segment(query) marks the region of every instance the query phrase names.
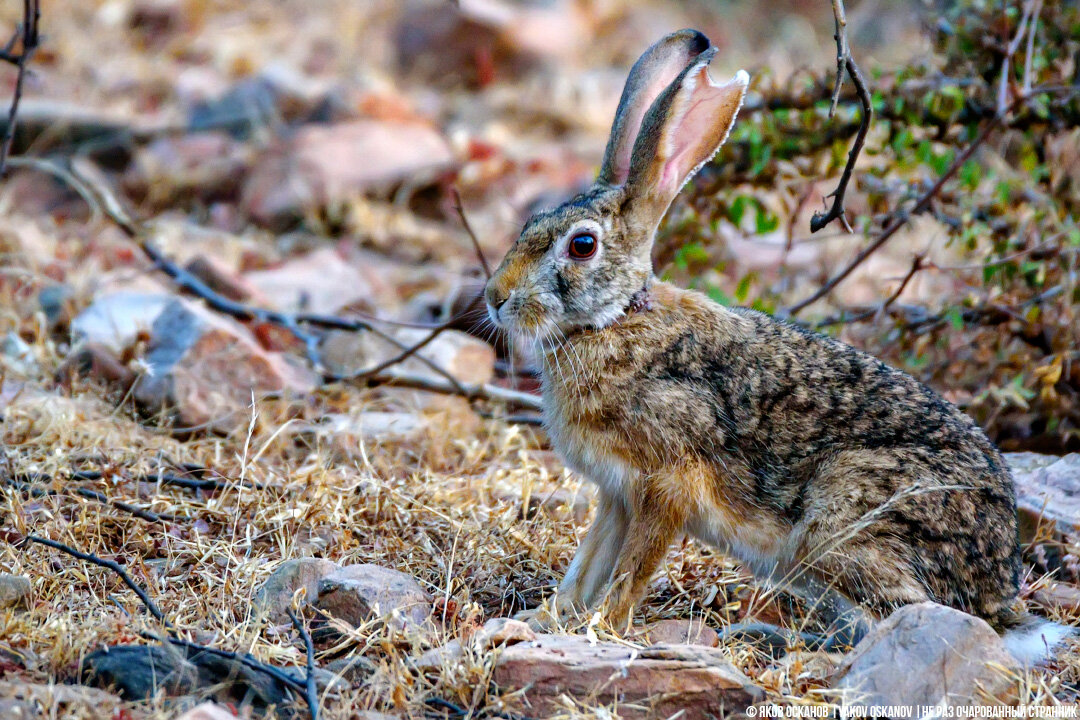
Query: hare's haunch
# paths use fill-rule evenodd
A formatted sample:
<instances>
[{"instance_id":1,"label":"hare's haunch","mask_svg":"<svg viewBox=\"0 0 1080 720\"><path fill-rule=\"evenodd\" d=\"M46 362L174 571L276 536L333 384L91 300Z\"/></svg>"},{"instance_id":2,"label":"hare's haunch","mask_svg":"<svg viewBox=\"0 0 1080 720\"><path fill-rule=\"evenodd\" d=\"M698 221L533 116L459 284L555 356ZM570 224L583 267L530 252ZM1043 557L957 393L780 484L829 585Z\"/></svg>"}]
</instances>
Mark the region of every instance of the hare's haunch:
<instances>
[{"instance_id":1,"label":"hare's haunch","mask_svg":"<svg viewBox=\"0 0 1080 720\"><path fill-rule=\"evenodd\" d=\"M873 620L902 605L931 599L983 617L1003 633L1021 659L1034 660L1069 630L1016 611L1021 565L1013 484L1007 467L991 442L968 417L915 379L849 346L750 310L725 308L700 295L655 280L650 256L656 228L679 189L721 146L734 122L750 78L743 72L718 85L708 72L716 50L700 32L684 30L665 37L639 58L628 78L596 184L564 205L532 216L486 287L491 320L534 347L542 369L545 418L552 442L568 464L599 487L598 515L558 590L559 614L600 607L611 621L623 627L672 542L686 533L735 555L758 576L808 598L824 617L834 643L855 643ZM729 634L775 637L778 633L764 626L739 626Z\"/></svg>"}]
</instances>

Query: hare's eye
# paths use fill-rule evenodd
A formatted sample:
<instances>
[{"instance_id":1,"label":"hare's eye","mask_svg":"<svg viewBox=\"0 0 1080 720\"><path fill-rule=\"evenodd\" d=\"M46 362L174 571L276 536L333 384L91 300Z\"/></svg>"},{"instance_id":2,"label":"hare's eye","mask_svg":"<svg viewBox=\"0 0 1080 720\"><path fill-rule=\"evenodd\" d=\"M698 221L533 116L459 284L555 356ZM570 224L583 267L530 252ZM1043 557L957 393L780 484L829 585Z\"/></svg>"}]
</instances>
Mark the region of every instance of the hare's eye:
<instances>
[{"instance_id":1,"label":"hare's eye","mask_svg":"<svg viewBox=\"0 0 1080 720\"><path fill-rule=\"evenodd\" d=\"M596 253L598 246L598 241L593 233L583 232L575 235L571 238L568 247L568 254L570 258L577 260L586 260L592 257Z\"/></svg>"}]
</instances>

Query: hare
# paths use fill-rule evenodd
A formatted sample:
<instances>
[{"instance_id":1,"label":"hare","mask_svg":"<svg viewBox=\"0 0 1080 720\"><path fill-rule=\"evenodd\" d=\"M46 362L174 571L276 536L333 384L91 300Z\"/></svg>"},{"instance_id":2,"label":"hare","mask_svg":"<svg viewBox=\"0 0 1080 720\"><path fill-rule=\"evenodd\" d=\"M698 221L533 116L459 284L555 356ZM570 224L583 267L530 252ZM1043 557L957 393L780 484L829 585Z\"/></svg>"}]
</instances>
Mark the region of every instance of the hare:
<instances>
[{"instance_id":1,"label":"hare","mask_svg":"<svg viewBox=\"0 0 1080 720\"><path fill-rule=\"evenodd\" d=\"M541 369L544 417L552 443L568 465L598 486L597 516L557 591L556 610L562 616L597 608L618 628L629 625L634 607L673 541L686 534L722 549L744 563L756 576L809 599L821 614L828 631L809 640L832 647L855 644L874 620L905 604L933 600L983 617L1009 638L1016 655L1034 659L1070 629L1025 615L1016 608L1021 567L1013 482L999 452L971 419L913 378L848 345L751 310L719 306L704 296L656 280L650 259L655 230L678 191L725 142L750 81L744 70L722 85L710 78L709 65L717 51L702 33L685 29L662 38L636 62L628 76L596 183L577 198L531 217L484 289L488 312L494 324L533 346ZM741 624L726 633L777 643L793 639L775 627Z\"/></svg>"}]
</instances>

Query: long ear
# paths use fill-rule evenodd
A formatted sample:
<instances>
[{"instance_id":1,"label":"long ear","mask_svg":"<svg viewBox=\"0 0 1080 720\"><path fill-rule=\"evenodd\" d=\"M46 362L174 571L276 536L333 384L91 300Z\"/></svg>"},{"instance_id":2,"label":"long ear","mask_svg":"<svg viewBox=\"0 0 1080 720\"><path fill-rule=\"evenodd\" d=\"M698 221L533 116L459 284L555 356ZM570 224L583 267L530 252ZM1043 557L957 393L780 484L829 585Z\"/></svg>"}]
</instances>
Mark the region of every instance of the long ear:
<instances>
[{"instance_id":1,"label":"long ear","mask_svg":"<svg viewBox=\"0 0 1080 720\"><path fill-rule=\"evenodd\" d=\"M742 103L749 81L749 75L740 69L730 81L717 85L709 75L709 64L717 52L717 48L711 48L701 54L675 78L651 106L645 116L633 149L627 185L633 202L649 215L648 221L658 223L683 185L713 157L728 136Z\"/></svg>"},{"instance_id":2,"label":"long ear","mask_svg":"<svg viewBox=\"0 0 1080 720\"><path fill-rule=\"evenodd\" d=\"M645 115L654 101L696 57L709 48L710 42L706 36L696 30L685 29L667 35L648 49L632 67L625 85L615 117L598 178L599 182L611 185L620 185L626 182L629 173L632 151Z\"/></svg>"}]
</instances>

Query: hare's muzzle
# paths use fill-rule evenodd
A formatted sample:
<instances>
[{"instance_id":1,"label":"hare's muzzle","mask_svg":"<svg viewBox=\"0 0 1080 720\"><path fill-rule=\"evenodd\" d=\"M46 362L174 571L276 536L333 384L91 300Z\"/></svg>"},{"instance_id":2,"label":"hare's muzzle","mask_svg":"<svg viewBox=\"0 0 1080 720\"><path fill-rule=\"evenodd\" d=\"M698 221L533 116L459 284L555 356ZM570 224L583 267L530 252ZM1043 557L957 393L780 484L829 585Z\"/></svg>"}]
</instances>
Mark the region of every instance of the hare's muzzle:
<instances>
[{"instance_id":1,"label":"hare's muzzle","mask_svg":"<svg viewBox=\"0 0 1080 720\"><path fill-rule=\"evenodd\" d=\"M506 303L511 293L500 290L494 283L489 282L484 293L488 314L493 323L497 326L501 327L505 324L500 317L500 310Z\"/></svg>"}]
</instances>

